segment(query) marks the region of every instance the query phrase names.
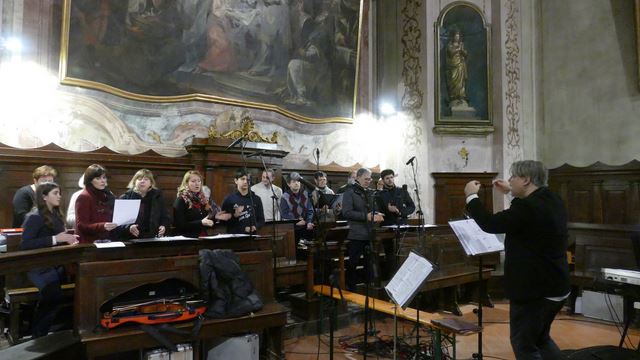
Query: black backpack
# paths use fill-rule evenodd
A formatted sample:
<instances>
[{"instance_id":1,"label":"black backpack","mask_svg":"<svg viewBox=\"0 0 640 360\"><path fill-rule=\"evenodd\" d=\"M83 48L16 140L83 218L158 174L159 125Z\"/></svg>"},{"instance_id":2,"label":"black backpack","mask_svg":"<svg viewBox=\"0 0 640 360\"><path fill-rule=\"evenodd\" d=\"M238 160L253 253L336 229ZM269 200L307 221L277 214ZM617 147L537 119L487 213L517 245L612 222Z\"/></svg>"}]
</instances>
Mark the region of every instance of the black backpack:
<instances>
[{"instance_id":1,"label":"black backpack","mask_svg":"<svg viewBox=\"0 0 640 360\"><path fill-rule=\"evenodd\" d=\"M201 286L201 295L207 306L206 316L210 318L225 318L242 316L261 309L263 307L263 303L245 272L241 269L237 255L233 251L220 249L214 250L205 249L199 251Z\"/></svg>"}]
</instances>

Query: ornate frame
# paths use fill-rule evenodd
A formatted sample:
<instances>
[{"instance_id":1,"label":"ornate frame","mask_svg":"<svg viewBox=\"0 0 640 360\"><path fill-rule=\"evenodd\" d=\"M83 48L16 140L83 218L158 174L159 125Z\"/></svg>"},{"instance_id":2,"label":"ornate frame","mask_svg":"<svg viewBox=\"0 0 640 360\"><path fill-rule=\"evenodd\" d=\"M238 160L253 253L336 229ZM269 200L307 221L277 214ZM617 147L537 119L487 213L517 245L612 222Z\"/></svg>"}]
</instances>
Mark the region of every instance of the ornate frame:
<instances>
[{"instance_id":1,"label":"ornate frame","mask_svg":"<svg viewBox=\"0 0 640 360\"><path fill-rule=\"evenodd\" d=\"M481 136L494 132L492 120L491 67L491 34L490 27L481 9L474 4L463 1L457 1L446 6L440 13L434 27L435 43L435 126L432 131L441 134L476 135ZM464 87L471 90L466 92L466 101L460 101L455 110L447 105L448 93L446 75L446 52L449 36L454 36L455 31L461 32L463 43L472 45L468 48L465 44L466 55L472 61L463 60L466 77L472 77L479 84L470 88L468 78ZM477 40L476 42L465 40L465 32L475 28L476 33L471 33ZM467 63L475 60L473 67L470 72Z\"/></svg>"},{"instance_id":2,"label":"ornate frame","mask_svg":"<svg viewBox=\"0 0 640 360\"><path fill-rule=\"evenodd\" d=\"M200 92L196 93L163 95L153 95L140 93L101 82L70 75L69 66L72 61L69 54L70 46L70 34L72 10L72 0L64 0L63 11L61 44L59 74L59 80L63 85L79 86L98 90L129 99L146 102L169 103L189 101L203 101L273 111L299 121L309 123L352 123L356 112L359 76L360 48L362 31L363 9L364 0L357 0L359 4L357 24L357 43L355 51L355 69L352 100L348 101L344 98L343 104L348 104L352 109L348 110L349 116L341 116L338 102L332 102L336 116L329 115L325 117L305 114L300 111L293 105L288 105L281 101L274 101L270 103L255 101L251 99L225 96L220 94ZM308 112L322 113L326 105L316 104L318 105L305 105L314 108ZM342 114L345 114L346 107L342 107ZM274 99L276 95L271 94ZM332 86L331 91L335 90Z\"/></svg>"}]
</instances>

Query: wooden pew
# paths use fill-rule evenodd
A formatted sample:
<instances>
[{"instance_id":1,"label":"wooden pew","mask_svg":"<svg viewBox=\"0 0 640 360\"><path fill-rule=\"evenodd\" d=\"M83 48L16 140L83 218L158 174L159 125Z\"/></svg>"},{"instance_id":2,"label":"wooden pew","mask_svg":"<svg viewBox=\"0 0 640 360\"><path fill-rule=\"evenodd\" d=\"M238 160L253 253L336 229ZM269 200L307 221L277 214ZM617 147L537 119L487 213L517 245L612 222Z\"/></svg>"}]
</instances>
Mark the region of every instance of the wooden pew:
<instances>
[{"instance_id":1,"label":"wooden pew","mask_svg":"<svg viewBox=\"0 0 640 360\"><path fill-rule=\"evenodd\" d=\"M94 261L100 261L184 255L196 255L200 249L218 249L227 248L239 251L270 250L270 241L268 237L260 236L252 238L247 236L243 237L220 239L204 239L196 241L190 241L139 243L126 242L127 246L123 248L97 249L93 244L82 244L71 246L61 246L23 251L17 251L0 254L0 274L5 274L8 281L5 297L9 304L9 339L12 344L18 343L20 339L19 329L21 321L20 310L20 303L37 301L38 290L27 282L17 283L17 277L34 268L70 264ZM75 284L69 283L62 286L65 295L70 299L73 295Z\"/></svg>"},{"instance_id":2,"label":"wooden pew","mask_svg":"<svg viewBox=\"0 0 640 360\"><path fill-rule=\"evenodd\" d=\"M143 331L135 327L125 327L112 329L108 331L94 331L99 321L98 307L105 301L116 295L141 284L160 281L169 278L179 278L199 285L198 256L171 257L85 263L79 265L74 314L76 330L88 358L133 350L158 346L156 342ZM207 319L203 321L201 331L195 340L181 335L172 334L168 337L175 343L182 342L192 342L195 353L193 358L199 358L205 349L200 348L203 340L226 335L264 330L270 352L279 357L282 353L282 328L286 323L286 309L274 301L272 268L270 251L238 253L241 265L253 282L265 305L263 309L247 316L229 319ZM173 324L180 329L191 329L192 322Z\"/></svg>"},{"instance_id":3,"label":"wooden pew","mask_svg":"<svg viewBox=\"0 0 640 360\"><path fill-rule=\"evenodd\" d=\"M442 326L433 321L449 318L438 313L426 312L411 308L401 309L394 304L383 300L370 298L369 303L372 310L384 313L390 315L395 315L399 318L408 320L412 322L418 322L424 327L428 329L432 332L434 348L434 358L438 359L442 358L441 337L446 336L452 337L451 343L454 344L456 335L469 335L477 333L482 330L469 331L468 328L475 328L475 325L467 322L456 319L458 324L464 325L465 329L460 328L456 329ZM343 290L341 295L337 288L332 291L330 286L317 285L313 287L317 293L328 297L332 297L336 300L345 300L356 304L362 307L365 307L365 297L362 295ZM456 359L455 349L454 345L451 353L452 358Z\"/></svg>"}]
</instances>

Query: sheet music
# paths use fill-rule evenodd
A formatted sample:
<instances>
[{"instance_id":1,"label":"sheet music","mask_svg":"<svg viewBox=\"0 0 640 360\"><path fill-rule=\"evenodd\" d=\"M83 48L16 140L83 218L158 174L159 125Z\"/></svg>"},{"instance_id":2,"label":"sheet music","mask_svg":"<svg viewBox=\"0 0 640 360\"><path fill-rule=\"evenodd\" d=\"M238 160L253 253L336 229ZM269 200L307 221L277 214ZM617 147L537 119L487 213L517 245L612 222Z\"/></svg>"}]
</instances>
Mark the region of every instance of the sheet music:
<instances>
[{"instance_id":1,"label":"sheet music","mask_svg":"<svg viewBox=\"0 0 640 360\"><path fill-rule=\"evenodd\" d=\"M408 229L424 227L423 228L437 227L437 225L430 224L418 225L411 225L406 224L402 225L387 225L381 226L381 228L396 229L396 228L403 229Z\"/></svg>"},{"instance_id":2,"label":"sheet music","mask_svg":"<svg viewBox=\"0 0 640 360\"><path fill-rule=\"evenodd\" d=\"M484 232L473 219L465 219L467 220L450 221L449 224L458 238L467 255L476 255L504 251L504 244L499 241L496 235Z\"/></svg>"},{"instance_id":3,"label":"sheet music","mask_svg":"<svg viewBox=\"0 0 640 360\"><path fill-rule=\"evenodd\" d=\"M403 308L407 306L433 269L433 265L429 261L413 252L410 252L408 257L390 281L384 288L392 300Z\"/></svg>"},{"instance_id":4,"label":"sheet music","mask_svg":"<svg viewBox=\"0 0 640 360\"><path fill-rule=\"evenodd\" d=\"M215 235L209 236L203 236L199 238L201 239L219 239L232 238L247 237L250 235L246 234L219 234Z\"/></svg>"},{"instance_id":5,"label":"sheet music","mask_svg":"<svg viewBox=\"0 0 640 360\"><path fill-rule=\"evenodd\" d=\"M125 247L125 243L118 241L101 241L99 240L93 243L98 248L108 248Z\"/></svg>"},{"instance_id":6,"label":"sheet music","mask_svg":"<svg viewBox=\"0 0 640 360\"><path fill-rule=\"evenodd\" d=\"M192 238L183 236L167 236L165 237L157 237L152 240L157 241L170 241L197 240L196 238Z\"/></svg>"},{"instance_id":7,"label":"sheet music","mask_svg":"<svg viewBox=\"0 0 640 360\"><path fill-rule=\"evenodd\" d=\"M113 214L113 218L112 222L121 225L126 225L135 223L139 212L141 201L140 199L116 199L115 202Z\"/></svg>"}]
</instances>

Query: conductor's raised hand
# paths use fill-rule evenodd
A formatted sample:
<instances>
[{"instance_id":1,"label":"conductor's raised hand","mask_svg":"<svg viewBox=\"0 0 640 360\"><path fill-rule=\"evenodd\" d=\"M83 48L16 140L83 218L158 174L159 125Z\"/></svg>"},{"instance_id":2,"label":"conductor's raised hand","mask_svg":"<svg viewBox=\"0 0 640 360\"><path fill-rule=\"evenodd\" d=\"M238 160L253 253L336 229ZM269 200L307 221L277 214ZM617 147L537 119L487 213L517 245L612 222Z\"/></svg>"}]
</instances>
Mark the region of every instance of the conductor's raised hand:
<instances>
[{"instance_id":1,"label":"conductor's raised hand","mask_svg":"<svg viewBox=\"0 0 640 360\"><path fill-rule=\"evenodd\" d=\"M472 180L466 184L464 190L465 196L470 196L468 195L476 194L479 192L481 184L480 182L476 180Z\"/></svg>"},{"instance_id":2,"label":"conductor's raised hand","mask_svg":"<svg viewBox=\"0 0 640 360\"><path fill-rule=\"evenodd\" d=\"M511 190L511 188L508 182L502 179L497 179L493 181L493 186L498 190L505 194L509 193Z\"/></svg>"}]
</instances>

